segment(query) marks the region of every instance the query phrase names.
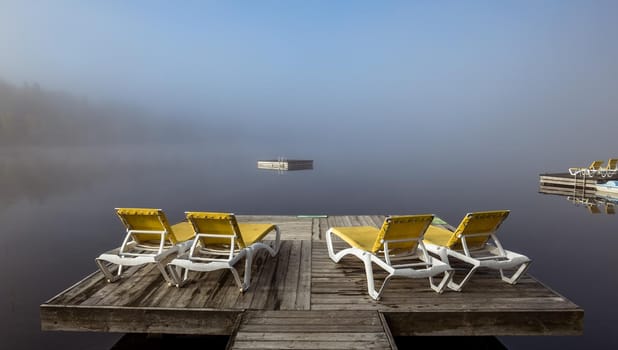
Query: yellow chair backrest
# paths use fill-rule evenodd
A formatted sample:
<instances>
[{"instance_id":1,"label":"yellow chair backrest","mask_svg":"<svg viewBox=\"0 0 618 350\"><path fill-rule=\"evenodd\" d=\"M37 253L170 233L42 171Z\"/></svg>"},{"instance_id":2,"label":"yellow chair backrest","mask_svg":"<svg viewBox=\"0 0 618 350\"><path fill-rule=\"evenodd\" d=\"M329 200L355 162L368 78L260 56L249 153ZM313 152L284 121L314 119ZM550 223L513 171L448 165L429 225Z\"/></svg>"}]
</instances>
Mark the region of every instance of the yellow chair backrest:
<instances>
[{"instance_id":1,"label":"yellow chair backrest","mask_svg":"<svg viewBox=\"0 0 618 350\"><path fill-rule=\"evenodd\" d=\"M173 244L179 243L169 224L165 215L161 209L143 208L116 208L116 213L127 229L128 230L159 231L166 231L166 238ZM137 233L132 235L134 240L140 243L151 241L160 241L161 235L157 233Z\"/></svg>"},{"instance_id":2,"label":"yellow chair backrest","mask_svg":"<svg viewBox=\"0 0 618 350\"><path fill-rule=\"evenodd\" d=\"M589 167L590 170L599 170L601 167L604 161L602 160L594 160Z\"/></svg>"},{"instance_id":3,"label":"yellow chair backrest","mask_svg":"<svg viewBox=\"0 0 618 350\"><path fill-rule=\"evenodd\" d=\"M412 251L416 249L418 243L416 240L422 237L434 218L431 213L426 215L392 216L386 218L380 230L377 238L372 249L374 253L383 249L384 241L411 239L411 241L388 243L389 250L400 249L410 250Z\"/></svg>"},{"instance_id":4,"label":"yellow chair backrest","mask_svg":"<svg viewBox=\"0 0 618 350\"><path fill-rule=\"evenodd\" d=\"M611 157L608 161L607 169L610 170L615 170L617 167L618 163L618 159L612 158Z\"/></svg>"},{"instance_id":5,"label":"yellow chair backrest","mask_svg":"<svg viewBox=\"0 0 618 350\"><path fill-rule=\"evenodd\" d=\"M469 249L473 249L482 248L490 238L492 233L496 232L499 227L509 214L509 210L502 210L500 211L486 211L482 212L468 213L456 229L447 244L447 247L454 250L459 250L463 249L461 241L461 237L466 237L466 243Z\"/></svg>"},{"instance_id":6,"label":"yellow chair backrest","mask_svg":"<svg viewBox=\"0 0 618 350\"><path fill-rule=\"evenodd\" d=\"M234 214L229 213L211 212L185 212L186 217L193 226L196 234L230 235L236 237L236 244L241 248L245 248L246 246L243 240ZM215 244L230 244L230 238L222 237L223 238L209 237L201 237L199 238L203 246Z\"/></svg>"}]
</instances>

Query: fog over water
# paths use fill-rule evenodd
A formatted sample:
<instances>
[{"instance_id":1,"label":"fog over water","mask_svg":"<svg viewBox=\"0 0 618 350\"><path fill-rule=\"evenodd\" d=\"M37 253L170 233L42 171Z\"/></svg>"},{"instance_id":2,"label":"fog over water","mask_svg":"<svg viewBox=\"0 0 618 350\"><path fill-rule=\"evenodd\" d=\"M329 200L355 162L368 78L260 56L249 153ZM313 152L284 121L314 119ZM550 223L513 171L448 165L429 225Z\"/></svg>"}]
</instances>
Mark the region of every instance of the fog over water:
<instances>
[{"instance_id":1,"label":"fog over water","mask_svg":"<svg viewBox=\"0 0 618 350\"><path fill-rule=\"evenodd\" d=\"M181 219L185 210L218 210L246 214L377 214L431 212L455 224L467 211L511 209L503 240L508 247L534 258L530 273L586 309L584 337L512 337L500 339L511 349L548 348L618 347L614 296L618 281L614 274L617 215L595 215L561 197L538 194L538 174L587 165L593 160L617 157L618 103L618 3L611 1L422 2L390 1L385 3L330 1L298 2L164 2L0 1L0 221L5 242L0 249L3 282L0 286L0 342L18 350L53 344L68 349L109 349L119 335L40 332L38 305L94 270L94 256L119 244L123 230L113 213L113 207L147 206L163 208L173 222ZM315 159L314 170L276 174L255 169L255 160L280 157Z\"/></svg>"}]
</instances>

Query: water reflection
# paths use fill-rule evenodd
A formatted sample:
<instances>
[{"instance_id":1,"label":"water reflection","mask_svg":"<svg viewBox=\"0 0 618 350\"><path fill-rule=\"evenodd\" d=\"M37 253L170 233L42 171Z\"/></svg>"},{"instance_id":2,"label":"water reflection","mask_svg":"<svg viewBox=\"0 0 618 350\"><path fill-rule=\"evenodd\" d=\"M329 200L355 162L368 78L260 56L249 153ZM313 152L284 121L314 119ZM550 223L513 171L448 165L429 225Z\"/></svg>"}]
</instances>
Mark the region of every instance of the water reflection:
<instances>
[{"instance_id":1,"label":"water reflection","mask_svg":"<svg viewBox=\"0 0 618 350\"><path fill-rule=\"evenodd\" d=\"M616 212L616 207L618 204L618 195L613 195L608 193L591 190L573 189L556 186L540 186L539 193L550 195L563 197L577 207L585 208L590 214L601 214L614 215Z\"/></svg>"},{"instance_id":2,"label":"water reflection","mask_svg":"<svg viewBox=\"0 0 618 350\"><path fill-rule=\"evenodd\" d=\"M580 197L568 196L567 199L568 200L577 206L582 206L588 209L591 214L599 214L603 212L606 214L611 215L615 214L616 199L611 199L600 197L586 197L582 198Z\"/></svg>"},{"instance_id":3,"label":"water reflection","mask_svg":"<svg viewBox=\"0 0 618 350\"><path fill-rule=\"evenodd\" d=\"M63 194L81 191L107 175L105 174L113 169L97 162L83 162L83 155L76 154L60 148L45 149L47 148L18 149L2 148L0 152L0 183L6 185L0 187L0 210L7 208L20 200L43 200L48 197Z\"/></svg>"}]
</instances>

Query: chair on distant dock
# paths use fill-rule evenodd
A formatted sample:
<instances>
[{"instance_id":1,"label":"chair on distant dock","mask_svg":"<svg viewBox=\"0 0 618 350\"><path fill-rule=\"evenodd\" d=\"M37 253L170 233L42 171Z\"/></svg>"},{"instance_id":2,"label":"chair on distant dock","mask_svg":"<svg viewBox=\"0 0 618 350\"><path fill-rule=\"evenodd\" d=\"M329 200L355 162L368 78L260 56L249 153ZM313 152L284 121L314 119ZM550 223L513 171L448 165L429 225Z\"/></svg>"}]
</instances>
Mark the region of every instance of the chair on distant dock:
<instances>
[{"instance_id":1,"label":"chair on distant dock","mask_svg":"<svg viewBox=\"0 0 618 350\"><path fill-rule=\"evenodd\" d=\"M473 266L459 284L453 280L449 282L448 287L459 292L477 269L482 267L499 270L502 280L514 285L527 269L531 261L528 257L505 249L502 246L496 235L497 230L510 213L507 209L501 211L490 211L470 213L465 216L457 228L452 230L442 226L432 225L427 230L424 241L425 245L430 252L441 257L442 261L448 264L450 256ZM504 270L510 270L517 269L509 278L505 275Z\"/></svg>"},{"instance_id":2,"label":"chair on distant dock","mask_svg":"<svg viewBox=\"0 0 618 350\"><path fill-rule=\"evenodd\" d=\"M599 174L603 177L613 177L618 171L618 158L609 158L608 162L606 167L600 167L599 172Z\"/></svg>"},{"instance_id":3,"label":"chair on distant dock","mask_svg":"<svg viewBox=\"0 0 618 350\"><path fill-rule=\"evenodd\" d=\"M228 213L206 212L186 212L186 217L194 230L196 237L188 252L184 252L170 262L163 273L167 281L172 285L180 287L189 281L189 271L198 271L203 272L227 269L231 271L235 281L241 292L245 291L250 287L252 263L256 250L265 249L273 257L277 255L280 247L280 231L277 225L257 223L238 223L234 214ZM242 281L234 265L238 262L245 257L244 277ZM262 241L272 231L276 232L274 247Z\"/></svg>"},{"instance_id":4,"label":"chair on distant dock","mask_svg":"<svg viewBox=\"0 0 618 350\"><path fill-rule=\"evenodd\" d=\"M592 162L590 166L586 168L578 167L569 168L569 171L570 175L575 176L579 175L592 177L593 176L597 174L601 170L602 164L605 162L602 160L596 160Z\"/></svg>"},{"instance_id":5,"label":"chair on distant dock","mask_svg":"<svg viewBox=\"0 0 618 350\"><path fill-rule=\"evenodd\" d=\"M588 210L591 214L600 214L601 212L600 208L599 208L598 204L593 202L594 203L587 204L586 206Z\"/></svg>"},{"instance_id":6,"label":"chair on distant dock","mask_svg":"<svg viewBox=\"0 0 618 350\"><path fill-rule=\"evenodd\" d=\"M161 209L139 208L116 208L116 213L126 228L126 234L121 246L102 254L94 260L109 283L119 279L123 271L123 266L136 266L155 262L161 270L161 262L171 254L176 253L184 247L189 245L194 235L191 225L187 222L183 222L170 226L169 222ZM119 266L115 275L110 269L110 264Z\"/></svg>"},{"instance_id":7,"label":"chair on distant dock","mask_svg":"<svg viewBox=\"0 0 618 350\"><path fill-rule=\"evenodd\" d=\"M368 293L374 300L379 300L384 290L391 278L397 276L411 278L429 278L430 286L435 292L442 293L452 276L451 268L448 264L430 256L423 245L423 236L426 230L434 219L434 215L411 215L409 216L390 216L386 218L380 229L370 226L330 227L326 233L327 246L330 258L337 264L345 255L354 255L363 261L368 285ZM376 292L372 263L385 270L388 274L380 289ZM333 234L352 246L335 253L333 243ZM433 278L439 274L444 274L439 284L434 283Z\"/></svg>"}]
</instances>

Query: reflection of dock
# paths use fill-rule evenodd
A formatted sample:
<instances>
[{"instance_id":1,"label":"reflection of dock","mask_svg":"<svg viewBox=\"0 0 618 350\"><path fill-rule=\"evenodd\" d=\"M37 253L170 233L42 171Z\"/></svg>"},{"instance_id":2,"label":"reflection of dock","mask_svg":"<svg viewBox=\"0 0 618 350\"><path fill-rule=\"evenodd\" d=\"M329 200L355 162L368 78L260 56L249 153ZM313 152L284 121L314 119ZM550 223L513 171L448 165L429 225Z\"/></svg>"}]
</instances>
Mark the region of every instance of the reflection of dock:
<instances>
[{"instance_id":1,"label":"reflection of dock","mask_svg":"<svg viewBox=\"0 0 618 350\"><path fill-rule=\"evenodd\" d=\"M384 216L344 216L312 217L272 216L238 216L239 221L270 222L280 225L283 242L278 256L271 259L263 249L255 258L252 286L246 293L239 293L230 273L223 270L195 274L194 281L183 288L168 287L156 267L150 266L127 268L127 276L115 284L108 284L100 272L95 272L40 306L42 330L88 331L132 333L195 334L229 335L231 348L308 348L339 348L366 347L391 348L392 336L437 335L582 335L584 310L527 274L517 284L509 285L501 281L497 272L490 270L479 270L463 292L447 291L440 295L430 289L426 279L393 278L379 303L367 295L366 277L362 263L357 258L344 258L338 265L329 260L324 237L329 226L356 225L381 226ZM379 284L386 275L376 271Z\"/></svg>"},{"instance_id":2,"label":"reflection of dock","mask_svg":"<svg viewBox=\"0 0 618 350\"><path fill-rule=\"evenodd\" d=\"M545 194L562 196L577 206L582 206L588 209L591 214L600 214L603 207L605 214L613 215L616 211L615 208L618 202L618 197L612 195L607 193L597 191L595 184L602 183L608 180L614 180L616 177L608 178L599 178L589 177L582 179L582 177L577 178L567 173L561 174L540 174L539 193Z\"/></svg>"},{"instance_id":3,"label":"reflection of dock","mask_svg":"<svg viewBox=\"0 0 618 350\"><path fill-rule=\"evenodd\" d=\"M259 160L257 163L257 169L278 170L282 170L286 171L293 170L304 170L313 169L313 160L304 160L286 159L282 159L272 160Z\"/></svg>"}]
</instances>

